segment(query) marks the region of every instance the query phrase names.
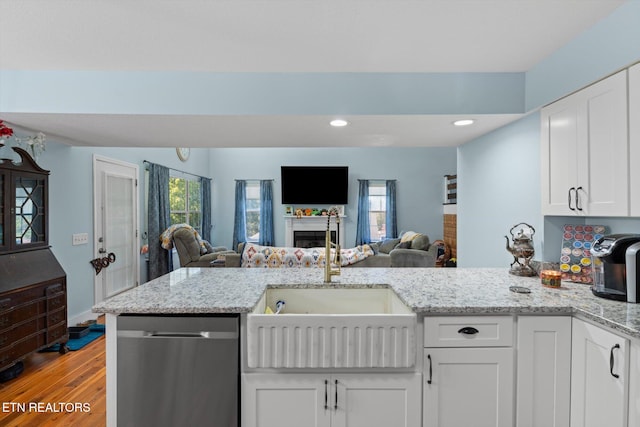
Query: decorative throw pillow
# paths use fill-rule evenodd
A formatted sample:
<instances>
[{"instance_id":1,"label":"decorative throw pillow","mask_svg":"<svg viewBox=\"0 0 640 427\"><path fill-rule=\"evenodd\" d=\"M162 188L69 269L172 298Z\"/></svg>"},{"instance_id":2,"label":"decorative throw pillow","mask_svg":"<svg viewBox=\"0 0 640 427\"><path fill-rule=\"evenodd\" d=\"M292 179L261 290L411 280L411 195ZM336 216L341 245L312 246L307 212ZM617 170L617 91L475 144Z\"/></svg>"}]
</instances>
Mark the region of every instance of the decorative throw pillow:
<instances>
[{"instance_id":1,"label":"decorative throw pillow","mask_svg":"<svg viewBox=\"0 0 640 427\"><path fill-rule=\"evenodd\" d=\"M411 249L421 250L425 250L425 251L429 249L430 243L428 236L424 234L418 234L411 242Z\"/></svg>"},{"instance_id":2,"label":"decorative throw pillow","mask_svg":"<svg viewBox=\"0 0 640 427\"><path fill-rule=\"evenodd\" d=\"M379 252L379 243L377 242L372 242L367 245L372 249L374 255L377 255Z\"/></svg>"},{"instance_id":3,"label":"decorative throw pillow","mask_svg":"<svg viewBox=\"0 0 640 427\"><path fill-rule=\"evenodd\" d=\"M387 239L379 243L379 252L388 254L389 252L395 248L398 243L400 243L400 239L399 238L395 238L393 239Z\"/></svg>"},{"instance_id":4,"label":"decorative throw pillow","mask_svg":"<svg viewBox=\"0 0 640 427\"><path fill-rule=\"evenodd\" d=\"M396 245L394 249L410 249L411 247L411 241L406 241L408 242L401 242Z\"/></svg>"}]
</instances>

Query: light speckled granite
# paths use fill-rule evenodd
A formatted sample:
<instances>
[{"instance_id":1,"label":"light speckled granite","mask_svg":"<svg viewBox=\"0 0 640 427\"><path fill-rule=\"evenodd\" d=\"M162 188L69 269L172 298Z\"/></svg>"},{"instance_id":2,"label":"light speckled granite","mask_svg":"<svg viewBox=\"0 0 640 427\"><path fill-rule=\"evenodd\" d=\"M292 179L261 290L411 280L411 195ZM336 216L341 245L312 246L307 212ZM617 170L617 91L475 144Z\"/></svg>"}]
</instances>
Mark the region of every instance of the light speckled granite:
<instances>
[{"instance_id":1,"label":"light speckled granite","mask_svg":"<svg viewBox=\"0 0 640 427\"><path fill-rule=\"evenodd\" d=\"M607 300L593 296L588 286L566 282L558 290L542 287L539 278L526 278L510 275L506 269L406 268L357 268L343 269L341 275L333 278L333 284L323 285L323 269L190 268L178 270L114 297L94 307L92 311L100 313L246 313L252 310L267 286L307 287L314 286L333 286L366 287L390 286L406 304L419 314L577 314L631 336L640 338L640 305ZM518 294L508 290L511 285L531 287L531 294Z\"/></svg>"}]
</instances>

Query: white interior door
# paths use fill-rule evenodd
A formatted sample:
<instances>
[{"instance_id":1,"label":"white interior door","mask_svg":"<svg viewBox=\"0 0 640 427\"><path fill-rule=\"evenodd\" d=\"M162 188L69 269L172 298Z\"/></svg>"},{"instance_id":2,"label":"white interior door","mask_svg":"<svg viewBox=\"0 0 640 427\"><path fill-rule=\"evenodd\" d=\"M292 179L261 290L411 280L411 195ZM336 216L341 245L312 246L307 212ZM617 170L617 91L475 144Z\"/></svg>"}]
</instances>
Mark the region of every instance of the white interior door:
<instances>
[{"instance_id":1,"label":"white interior door","mask_svg":"<svg viewBox=\"0 0 640 427\"><path fill-rule=\"evenodd\" d=\"M138 189L137 185L138 169L137 165L98 156L94 156L94 254L96 258L110 258L113 262L102 268L95 278L95 302L97 303L109 297L137 286L139 282L139 259L138 250L139 246L138 225Z\"/></svg>"}]
</instances>

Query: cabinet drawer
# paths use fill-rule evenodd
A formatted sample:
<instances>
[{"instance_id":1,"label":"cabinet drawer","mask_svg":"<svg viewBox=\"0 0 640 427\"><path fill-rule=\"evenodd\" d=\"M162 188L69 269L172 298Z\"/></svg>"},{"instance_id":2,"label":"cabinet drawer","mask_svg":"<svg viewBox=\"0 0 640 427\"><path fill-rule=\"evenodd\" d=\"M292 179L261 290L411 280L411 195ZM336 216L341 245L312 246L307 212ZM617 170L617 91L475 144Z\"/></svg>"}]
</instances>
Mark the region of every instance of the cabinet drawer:
<instances>
[{"instance_id":1,"label":"cabinet drawer","mask_svg":"<svg viewBox=\"0 0 640 427\"><path fill-rule=\"evenodd\" d=\"M44 316L39 318L36 318L13 327L0 333L0 348L11 345L13 343L18 341L26 336L32 335L45 328Z\"/></svg>"},{"instance_id":2,"label":"cabinet drawer","mask_svg":"<svg viewBox=\"0 0 640 427\"><path fill-rule=\"evenodd\" d=\"M64 323L47 330L46 344L49 345L53 344L56 341L65 337L68 339L67 332L67 327L66 323Z\"/></svg>"},{"instance_id":3,"label":"cabinet drawer","mask_svg":"<svg viewBox=\"0 0 640 427\"><path fill-rule=\"evenodd\" d=\"M63 308L56 311L50 312L48 312L46 317L47 319L47 327L50 328L66 320L66 311L63 306Z\"/></svg>"},{"instance_id":4,"label":"cabinet drawer","mask_svg":"<svg viewBox=\"0 0 640 427\"><path fill-rule=\"evenodd\" d=\"M513 327L514 321L511 316L456 316L452 317L424 317L424 347L508 347L513 345Z\"/></svg>"},{"instance_id":5,"label":"cabinet drawer","mask_svg":"<svg viewBox=\"0 0 640 427\"><path fill-rule=\"evenodd\" d=\"M63 307L66 305L66 295L63 293L61 293L54 296L47 298L46 302L47 306L47 310L50 311Z\"/></svg>"},{"instance_id":6,"label":"cabinet drawer","mask_svg":"<svg viewBox=\"0 0 640 427\"><path fill-rule=\"evenodd\" d=\"M26 304L4 312L5 313L0 314L0 330L3 330L12 326L38 317L41 307L39 307L39 302L37 302Z\"/></svg>"}]
</instances>

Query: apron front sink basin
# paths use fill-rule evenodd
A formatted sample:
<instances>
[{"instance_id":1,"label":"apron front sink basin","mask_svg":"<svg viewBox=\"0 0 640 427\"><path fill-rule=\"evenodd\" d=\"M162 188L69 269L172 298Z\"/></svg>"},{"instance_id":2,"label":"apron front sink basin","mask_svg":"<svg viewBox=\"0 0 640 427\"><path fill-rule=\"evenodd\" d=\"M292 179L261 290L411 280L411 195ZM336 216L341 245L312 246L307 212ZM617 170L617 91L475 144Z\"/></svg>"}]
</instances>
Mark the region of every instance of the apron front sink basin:
<instances>
[{"instance_id":1,"label":"apron front sink basin","mask_svg":"<svg viewBox=\"0 0 640 427\"><path fill-rule=\"evenodd\" d=\"M292 287L268 287L251 314L247 314L247 362L249 368L409 368L415 366L416 348L415 336L417 317L398 297L392 289L387 287L347 288L325 287L304 288ZM276 311L277 301L284 301L285 305L280 314L264 314L267 310Z\"/></svg>"}]
</instances>

